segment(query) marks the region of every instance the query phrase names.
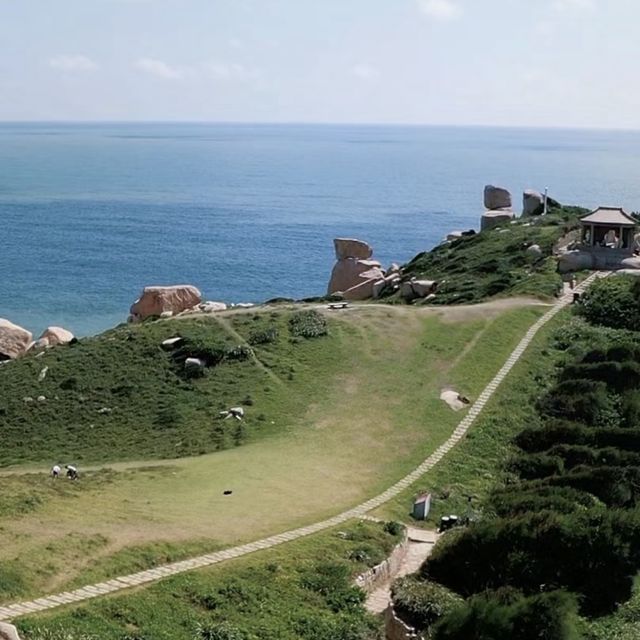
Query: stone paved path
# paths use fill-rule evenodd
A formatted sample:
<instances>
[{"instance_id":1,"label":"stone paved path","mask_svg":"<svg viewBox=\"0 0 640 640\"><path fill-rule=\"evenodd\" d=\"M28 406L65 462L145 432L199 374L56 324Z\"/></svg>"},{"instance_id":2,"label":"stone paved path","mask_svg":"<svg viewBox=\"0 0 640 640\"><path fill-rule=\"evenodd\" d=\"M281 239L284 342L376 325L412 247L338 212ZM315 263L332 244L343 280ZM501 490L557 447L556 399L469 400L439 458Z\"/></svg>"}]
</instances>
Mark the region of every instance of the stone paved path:
<instances>
[{"instance_id":1,"label":"stone paved path","mask_svg":"<svg viewBox=\"0 0 640 640\"><path fill-rule=\"evenodd\" d=\"M351 509L326 520L236 547L161 566L70 591L47 596L35 600L0 606L0 621L7 621L21 616L55 608L68 604L79 602L157 581L163 578L199 568L206 567L310 535L338 525L346 521L363 516L396 496L416 481L434 466L461 440L498 387L522 355L540 329L573 300L573 290L558 300L527 332L508 358L503 366L487 386L458 425L449 439L434 451L426 460L410 473L381 494ZM607 276L608 272L596 272L575 289L581 291L596 278Z\"/></svg>"},{"instance_id":2,"label":"stone paved path","mask_svg":"<svg viewBox=\"0 0 640 640\"><path fill-rule=\"evenodd\" d=\"M439 535L437 532L408 527L408 536L409 542L406 556L403 561L398 572L387 582L369 594L365 603L367 610L374 614L379 614L383 613L391 602L391 583L398 578L415 573L419 570L421 566L431 552Z\"/></svg>"}]
</instances>

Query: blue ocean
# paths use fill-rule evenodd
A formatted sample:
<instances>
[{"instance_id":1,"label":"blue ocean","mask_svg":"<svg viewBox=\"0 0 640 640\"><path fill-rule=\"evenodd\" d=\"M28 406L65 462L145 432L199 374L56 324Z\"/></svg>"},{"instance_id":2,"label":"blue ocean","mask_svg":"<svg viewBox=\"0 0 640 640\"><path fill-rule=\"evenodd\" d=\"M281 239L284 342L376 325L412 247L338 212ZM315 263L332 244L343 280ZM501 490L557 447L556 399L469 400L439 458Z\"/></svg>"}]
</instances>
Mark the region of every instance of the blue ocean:
<instances>
[{"instance_id":1,"label":"blue ocean","mask_svg":"<svg viewBox=\"0 0 640 640\"><path fill-rule=\"evenodd\" d=\"M0 124L0 315L37 333L50 324L65 326L78 335L91 335L125 320L130 306L145 285L184 283L197 284L207 299L231 302L259 302L277 296L300 298L324 293L334 259L332 241L335 236L356 237L370 242L381 263L403 262L438 243L449 230L477 227L482 210L482 187L489 182L510 188L518 207L523 188L550 189L550 194L562 202L593 207L604 204L640 209L640 132L380 126L189 124Z\"/></svg>"}]
</instances>

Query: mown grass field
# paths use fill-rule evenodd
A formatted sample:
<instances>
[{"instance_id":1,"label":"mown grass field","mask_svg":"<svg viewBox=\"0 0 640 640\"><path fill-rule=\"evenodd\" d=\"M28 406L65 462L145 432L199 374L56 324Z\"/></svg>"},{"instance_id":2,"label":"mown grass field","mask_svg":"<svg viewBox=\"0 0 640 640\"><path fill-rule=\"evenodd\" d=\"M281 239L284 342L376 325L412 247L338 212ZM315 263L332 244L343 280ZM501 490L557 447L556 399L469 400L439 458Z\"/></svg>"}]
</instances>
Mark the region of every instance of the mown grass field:
<instances>
[{"instance_id":1,"label":"mown grass field","mask_svg":"<svg viewBox=\"0 0 640 640\"><path fill-rule=\"evenodd\" d=\"M540 331L521 359L514 367L508 377L496 391L465 438L434 468L396 498L377 510L374 515L433 528L437 526L441 516L450 514L465 515L469 507L479 513L485 508L487 495L500 475L504 473L504 462L515 450L512 440L524 425L534 426L539 420L533 404L553 382L557 364L563 360L565 355L553 349L550 344L551 336L570 320L570 312L566 311L559 314ZM429 519L421 524L410 517L414 496L425 492L432 493L432 507Z\"/></svg>"},{"instance_id":2,"label":"mown grass field","mask_svg":"<svg viewBox=\"0 0 640 640\"><path fill-rule=\"evenodd\" d=\"M48 413L48 443L35 448L31 461L25 441L14 434L5 456L22 464L3 471L0 499L0 599L4 602L55 591L267 535L330 516L379 493L411 469L446 439L461 417L439 399L440 390L448 384L472 398L479 393L544 307L512 300L469 308L423 309L369 305L329 315L329 335L311 340L291 340L286 332L289 310L247 314L228 314L221 320L178 320L141 326L132 342L148 347L162 375L143 358L134 372L138 380L171 385L173 406L177 406L182 417L175 425L158 429L144 415L144 408L158 405L158 397L142 384L144 405L134 393L103 418L109 421L86 437L57 434L55 412ZM177 382L167 355L157 349L160 338L189 331L224 333L230 346L250 336L257 326L275 326L279 329L278 341L255 346L256 360L224 363L203 379ZM216 451L217 411L247 398L242 446L233 446L233 440L214 453L178 458L174 441L191 441L197 452L206 444ZM12 381L20 403L25 392L18 384L33 384L43 362L49 361L48 384L58 384L83 362L64 363L66 353L76 358L83 344L46 355L38 364L28 359L3 368L23 372ZM76 485L47 478L48 463L32 464L47 457L79 460L79 449L87 461L106 462L90 471L81 466L82 478ZM108 392L101 373L83 379L96 394ZM67 407L71 415L84 415L86 400ZM112 331L104 337L122 348ZM171 458L157 459L170 450ZM103 404L102 396L92 406Z\"/></svg>"}]
</instances>

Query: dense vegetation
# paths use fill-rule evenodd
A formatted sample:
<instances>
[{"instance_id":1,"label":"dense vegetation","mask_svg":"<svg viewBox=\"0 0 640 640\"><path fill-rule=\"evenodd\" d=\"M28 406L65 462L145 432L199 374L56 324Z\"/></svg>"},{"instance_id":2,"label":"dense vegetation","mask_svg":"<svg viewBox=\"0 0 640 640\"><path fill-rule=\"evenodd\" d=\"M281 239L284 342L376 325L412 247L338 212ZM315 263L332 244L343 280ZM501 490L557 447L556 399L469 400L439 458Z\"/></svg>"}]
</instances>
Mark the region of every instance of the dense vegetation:
<instances>
[{"instance_id":1,"label":"dense vegetation","mask_svg":"<svg viewBox=\"0 0 640 640\"><path fill-rule=\"evenodd\" d=\"M633 276L618 276L614 278L603 279L597 282L582 296L578 309L580 314L590 322L614 328L640 331L640 280Z\"/></svg>"},{"instance_id":2,"label":"dense vegetation","mask_svg":"<svg viewBox=\"0 0 640 640\"><path fill-rule=\"evenodd\" d=\"M321 361L329 340L326 319L313 310L295 313L282 310L277 312L243 313L220 319L208 317L120 326L100 335L0 366L0 431L2 435L0 465L39 461L93 461L171 457L202 454L240 444L259 430L267 433L273 420L283 424L281 416L293 411L296 389L310 376L314 362ZM245 406L245 420L224 420L219 413L235 406ZM184 338L174 348L162 348L162 341L175 336ZM188 357L200 360L205 368L185 366Z\"/></svg>"},{"instance_id":3,"label":"dense vegetation","mask_svg":"<svg viewBox=\"0 0 640 640\"><path fill-rule=\"evenodd\" d=\"M442 244L431 251L417 255L412 261L403 267L403 278L437 280L439 284L437 295L432 304L474 303L497 295L530 295L551 297L556 295L561 286L561 278L557 272L556 263L552 257L552 249L561 237L576 226L578 217L587 211L576 207L563 207L551 211L546 217L522 219L504 227L489 230ZM526 251L533 245L539 245L540 254Z\"/></svg>"},{"instance_id":4,"label":"dense vegetation","mask_svg":"<svg viewBox=\"0 0 640 640\"><path fill-rule=\"evenodd\" d=\"M363 608L364 593L353 585L353 576L380 562L400 539L396 528L372 523L359 522L343 526L342 531L333 531L252 557L236 561L233 565L194 572L169 579L143 590L85 604L79 609L57 612L34 619L20 619L19 626L24 640L341 640L373 640L379 637L379 623Z\"/></svg>"},{"instance_id":5,"label":"dense vegetation","mask_svg":"<svg viewBox=\"0 0 640 640\"><path fill-rule=\"evenodd\" d=\"M640 404L638 394L640 383L640 333L572 323L559 334L555 345L568 353L553 386L536 402L536 419L515 437L518 453L509 459L504 482L495 486L482 519L469 527L446 535L422 569L422 579L446 588L466 599L463 604L444 613L435 624L425 619L423 624L434 639L500 638L504 637L564 640L581 637L612 638L597 621L633 597L634 579L640 568ZM617 279L597 286L585 299L597 300L604 309L616 305L615 296L621 286ZM417 619L398 596L399 609L409 621ZM579 312L595 322L603 316L585 314L583 305ZM624 287L638 292L635 282L626 281ZM430 610L429 594L421 609ZM595 622L587 624L576 612ZM626 616L637 609L623 608Z\"/></svg>"}]
</instances>

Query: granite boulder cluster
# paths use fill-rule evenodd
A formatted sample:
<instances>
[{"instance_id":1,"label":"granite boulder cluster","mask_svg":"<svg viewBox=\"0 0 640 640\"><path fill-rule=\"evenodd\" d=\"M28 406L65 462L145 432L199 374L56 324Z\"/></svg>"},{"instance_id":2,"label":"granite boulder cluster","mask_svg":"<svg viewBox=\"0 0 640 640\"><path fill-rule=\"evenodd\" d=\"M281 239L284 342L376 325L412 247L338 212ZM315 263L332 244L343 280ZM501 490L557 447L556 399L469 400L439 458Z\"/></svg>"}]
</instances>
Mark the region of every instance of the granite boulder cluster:
<instances>
[{"instance_id":1,"label":"granite boulder cluster","mask_svg":"<svg viewBox=\"0 0 640 640\"><path fill-rule=\"evenodd\" d=\"M434 293L438 284L432 281L419 281L414 279L403 281L400 267L394 263L387 270L383 269L381 263L373 258L373 250L369 244L360 240L343 238L335 238L334 243L336 262L332 271L328 288L328 295L334 295L339 296L345 300L358 301L379 298L382 292L391 292L400 291L401 297L408 301L412 301L418 298L424 298Z\"/></svg>"},{"instance_id":2,"label":"granite boulder cluster","mask_svg":"<svg viewBox=\"0 0 640 640\"><path fill-rule=\"evenodd\" d=\"M14 360L23 356L30 351L48 348L59 345L73 342L75 338L71 332L61 327L52 326L47 328L37 340L33 342L33 334L26 329L6 319L0 318L0 362L10 360Z\"/></svg>"}]
</instances>

